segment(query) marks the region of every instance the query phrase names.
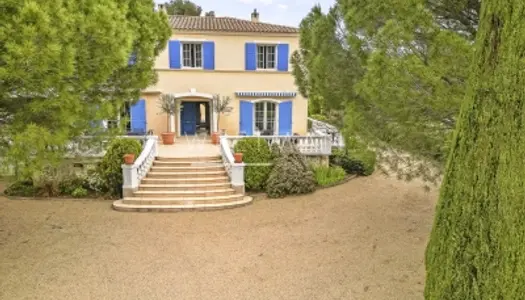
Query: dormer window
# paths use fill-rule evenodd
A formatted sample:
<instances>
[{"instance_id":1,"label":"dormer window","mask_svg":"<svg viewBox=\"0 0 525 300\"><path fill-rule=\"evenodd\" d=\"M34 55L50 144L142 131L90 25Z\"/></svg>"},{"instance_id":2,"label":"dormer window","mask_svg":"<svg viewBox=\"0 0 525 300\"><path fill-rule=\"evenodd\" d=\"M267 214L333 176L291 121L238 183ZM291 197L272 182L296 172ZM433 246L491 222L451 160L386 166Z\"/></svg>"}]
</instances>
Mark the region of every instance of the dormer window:
<instances>
[{"instance_id":1,"label":"dormer window","mask_svg":"<svg viewBox=\"0 0 525 300\"><path fill-rule=\"evenodd\" d=\"M260 69L275 69L276 67L276 46L274 45L258 45L257 48L257 68Z\"/></svg>"},{"instance_id":2,"label":"dormer window","mask_svg":"<svg viewBox=\"0 0 525 300\"><path fill-rule=\"evenodd\" d=\"M182 43L183 65L184 68L202 68L203 54L202 47L202 43Z\"/></svg>"}]
</instances>

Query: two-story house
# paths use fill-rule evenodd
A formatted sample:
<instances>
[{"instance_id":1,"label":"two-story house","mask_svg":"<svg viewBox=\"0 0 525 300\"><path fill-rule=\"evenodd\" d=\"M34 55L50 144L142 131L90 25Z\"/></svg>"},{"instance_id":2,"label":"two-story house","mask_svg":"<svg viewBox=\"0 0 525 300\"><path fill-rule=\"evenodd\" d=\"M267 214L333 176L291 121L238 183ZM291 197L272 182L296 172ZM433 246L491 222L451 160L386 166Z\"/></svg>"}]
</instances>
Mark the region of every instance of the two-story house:
<instances>
[{"instance_id":1,"label":"two-story house","mask_svg":"<svg viewBox=\"0 0 525 300\"><path fill-rule=\"evenodd\" d=\"M155 67L158 74L158 83L143 91L141 100L131 108L131 128L136 131L152 130L156 136L167 130L169 120L159 112L158 99L163 94L172 93L177 99L175 119L175 131L177 136L193 135L200 132L207 133L224 131L229 135L255 135L263 133L276 135L307 134L307 101L298 93L291 73L290 56L299 47L299 33L297 28L260 22L258 13L255 9L250 20L225 17L168 16L173 33L165 51L158 56ZM229 113L220 116L218 128L216 124L217 114L213 112L212 106L213 96L217 94L231 98Z\"/></svg>"}]
</instances>

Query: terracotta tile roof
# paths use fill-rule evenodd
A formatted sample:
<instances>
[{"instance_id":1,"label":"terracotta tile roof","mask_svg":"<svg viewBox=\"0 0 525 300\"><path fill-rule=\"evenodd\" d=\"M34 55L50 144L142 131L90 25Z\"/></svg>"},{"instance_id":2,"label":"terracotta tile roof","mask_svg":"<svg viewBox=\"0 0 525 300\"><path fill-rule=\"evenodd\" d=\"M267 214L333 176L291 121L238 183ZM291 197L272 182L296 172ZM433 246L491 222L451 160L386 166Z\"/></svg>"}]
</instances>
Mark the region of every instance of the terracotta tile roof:
<instances>
[{"instance_id":1,"label":"terracotta tile roof","mask_svg":"<svg viewBox=\"0 0 525 300\"><path fill-rule=\"evenodd\" d=\"M169 21L172 28L177 30L200 31L210 31L233 32L243 32L266 33L298 33L298 28L280 25L271 24L259 22L255 22L229 17L210 17L188 16L169 16Z\"/></svg>"}]
</instances>

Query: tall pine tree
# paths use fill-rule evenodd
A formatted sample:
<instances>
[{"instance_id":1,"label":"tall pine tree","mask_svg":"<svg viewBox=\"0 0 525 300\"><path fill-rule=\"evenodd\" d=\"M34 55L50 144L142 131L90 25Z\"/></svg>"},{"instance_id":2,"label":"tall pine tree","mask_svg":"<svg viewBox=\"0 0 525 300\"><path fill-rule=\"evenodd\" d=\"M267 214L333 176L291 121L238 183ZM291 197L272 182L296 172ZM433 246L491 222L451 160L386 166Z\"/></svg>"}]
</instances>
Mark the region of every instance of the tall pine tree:
<instances>
[{"instance_id":1,"label":"tall pine tree","mask_svg":"<svg viewBox=\"0 0 525 300\"><path fill-rule=\"evenodd\" d=\"M434 223L426 255L426 267L427 273L425 296L426 300L525 299L525 185L523 181L525 177L525 151L523 146L525 142L525 60L525 26L523 20L525 13L525 2L521 0L483 0L480 21L466 97L462 106L442 186Z\"/></svg>"}]
</instances>

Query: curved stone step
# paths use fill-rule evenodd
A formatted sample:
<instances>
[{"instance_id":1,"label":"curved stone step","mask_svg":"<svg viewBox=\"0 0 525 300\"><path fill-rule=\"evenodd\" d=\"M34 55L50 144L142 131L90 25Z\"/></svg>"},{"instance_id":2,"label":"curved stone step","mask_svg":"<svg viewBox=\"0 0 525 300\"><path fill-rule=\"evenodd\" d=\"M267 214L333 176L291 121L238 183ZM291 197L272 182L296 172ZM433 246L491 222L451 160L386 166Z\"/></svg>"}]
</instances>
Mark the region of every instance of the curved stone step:
<instances>
[{"instance_id":1,"label":"curved stone step","mask_svg":"<svg viewBox=\"0 0 525 300\"><path fill-rule=\"evenodd\" d=\"M209 190L229 188L231 187L231 182L221 182L217 183L209 182L207 183L198 183L190 184L192 183L170 184L142 184L139 186L139 190L144 191L174 191L197 190Z\"/></svg>"},{"instance_id":2,"label":"curved stone step","mask_svg":"<svg viewBox=\"0 0 525 300\"><path fill-rule=\"evenodd\" d=\"M151 171L147 173L146 178L184 178L188 177L197 178L202 178L211 177L224 176L227 174L226 170L220 170L218 171L203 171L181 172L153 172Z\"/></svg>"},{"instance_id":3,"label":"curved stone step","mask_svg":"<svg viewBox=\"0 0 525 300\"><path fill-rule=\"evenodd\" d=\"M122 203L122 200L118 200L113 203L113 209L124 212L169 212L192 211L196 211L217 210L234 208L242 206L249 204L253 201L252 197L244 196L242 200L225 203L215 204L203 204L181 205L142 205L126 204Z\"/></svg>"},{"instance_id":4,"label":"curved stone step","mask_svg":"<svg viewBox=\"0 0 525 300\"><path fill-rule=\"evenodd\" d=\"M224 175L224 176L197 177L193 177L173 178L168 177L154 178L150 178L146 177L142 179L141 184L197 184L220 183L229 183L230 181L229 177Z\"/></svg>"},{"instance_id":5,"label":"curved stone step","mask_svg":"<svg viewBox=\"0 0 525 300\"><path fill-rule=\"evenodd\" d=\"M131 197L118 200L113 203L114 208L123 207L132 207L137 209L144 208L176 208L180 210L182 209L209 208L218 209L222 208L233 207L251 202L253 198L240 194L235 194L237 195L210 197L196 197L190 200L186 200L169 198L153 198L143 199Z\"/></svg>"},{"instance_id":6,"label":"curved stone step","mask_svg":"<svg viewBox=\"0 0 525 300\"><path fill-rule=\"evenodd\" d=\"M134 198L148 199L149 198L170 198L186 200L187 199L191 199L199 197L208 197L225 196L232 195L236 192L231 188L227 188L225 189L202 190L168 191L169 190L149 191L140 190L133 193Z\"/></svg>"}]
</instances>

